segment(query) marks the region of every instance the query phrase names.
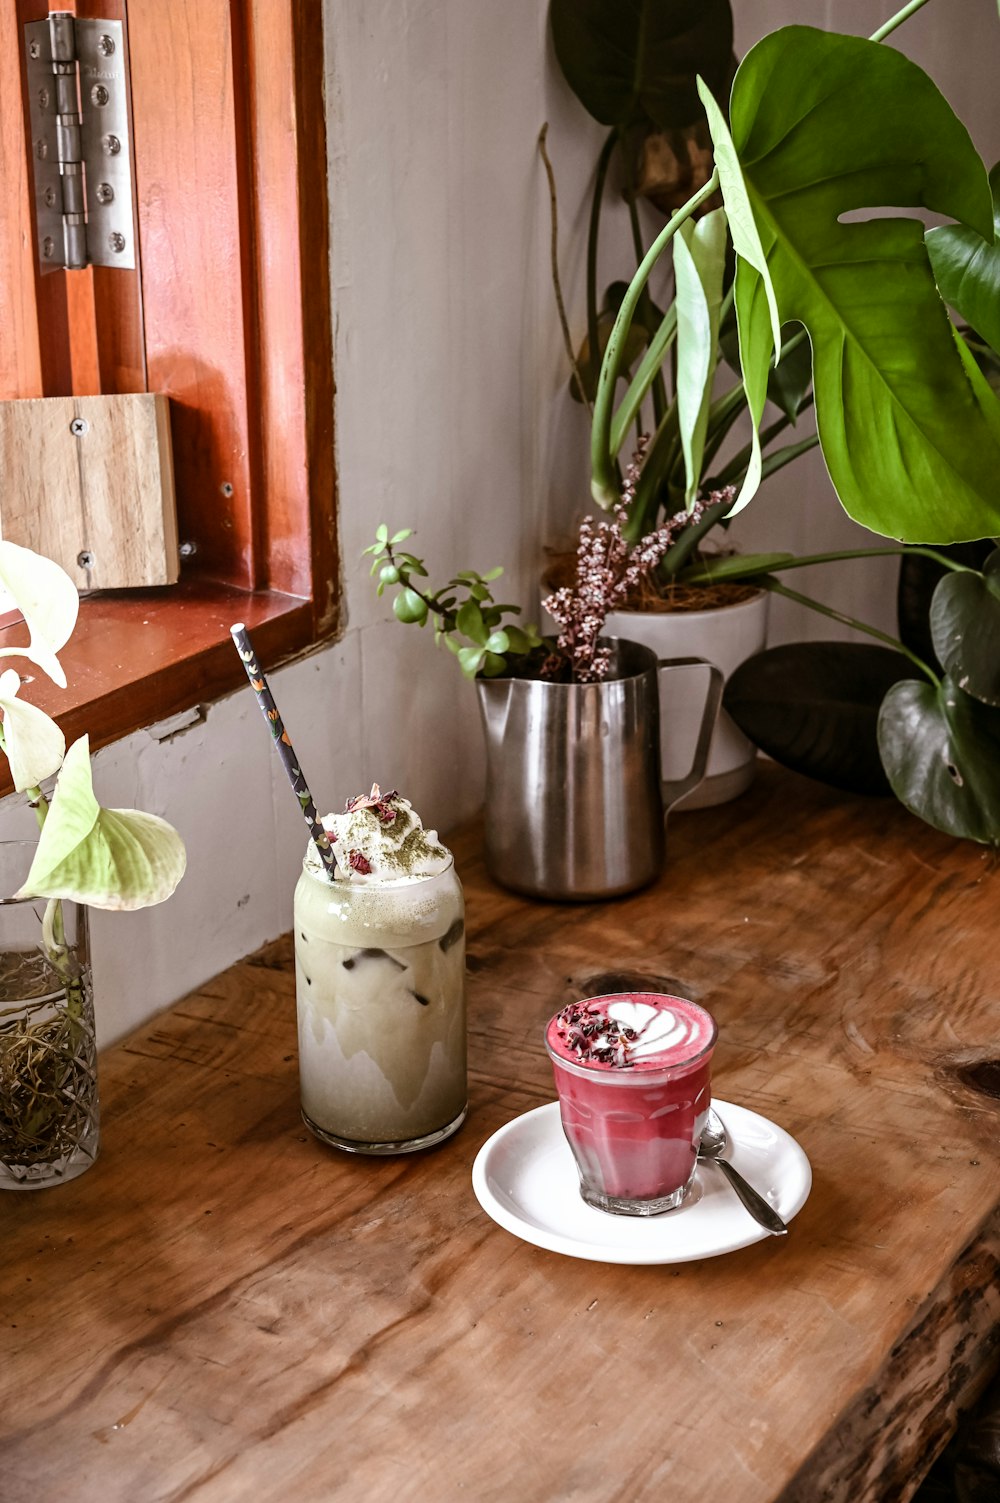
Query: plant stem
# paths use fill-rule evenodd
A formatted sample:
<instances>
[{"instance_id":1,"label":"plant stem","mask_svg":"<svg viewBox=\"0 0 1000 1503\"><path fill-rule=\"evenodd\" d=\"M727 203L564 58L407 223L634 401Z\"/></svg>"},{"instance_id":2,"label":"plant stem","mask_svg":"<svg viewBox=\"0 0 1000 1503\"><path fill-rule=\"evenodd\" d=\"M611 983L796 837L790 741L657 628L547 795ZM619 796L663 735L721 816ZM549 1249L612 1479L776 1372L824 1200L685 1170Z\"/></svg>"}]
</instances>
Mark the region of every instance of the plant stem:
<instances>
[{"instance_id":1,"label":"plant stem","mask_svg":"<svg viewBox=\"0 0 1000 1503\"><path fill-rule=\"evenodd\" d=\"M881 548L849 550L793 558L786 563L773 566L772 572L830 562L834 562L869 557L915 555L929 558L953 572L979 572L948 558L931 547L920 545L898 545Z\"/></svg>"},{"instance_id":2,"label":"plant stem","mask_svg":"<svg viewBox=\"0 0 1000 1503\"><path fill-rule=\"evenodd\" d=\"M676 232L719 188L719 175L717 167L706 184L674 214L657 237L643 259L622 302L605 353L599 378L593 416L591 445L592 491L595 501L605 509L614 504L617 494L610 442L615 388L620 374L625 343L638 303L650 275L664 249Z\"/></svg>"},{"instance_id":3,"label":"plant stem","mask_svg":"<svg viewBox=\"0 0 1000 1503\"><path fill-rule=\"evenodd\" d=\"M941 681L933 670L899 640L871 626L788 588L766 577L760 581L766 588L829 618L879 640L909 659L920 672L926 676L936 689L941 687Z\"/></svg>"},{"instance_id":4,"label":"plant stem","mask_svg":"<svg viewBox=\"0 0 1000 1503\"><path fill-rule=\"evenodd\" d=\"M599 347L598 309L597 296L597 261L600 221L605 184L612 155L617 139L617 129L613 129L609 134L602 148L598 161L588 229L586 279L586 297L588 348L591 367L596 369Z\"/></svg>"},{"instance_id":5,"label":"plant stem","mask_svg":"<svg viewBox=\"0 0 1000 1503\"><path fill-rule=\"evenodd\" d=\"M551 272L560 324L566 351L580 398L590 410L590 404L577 362L572 340L562 291L558 260L558 215L556 186L553 168L545 145L548 127L546 122L539 133L538 148L545 167L549 188L551 227L550 244ZM597 346L593 344L590 349L592 360Z\"/></svg>"},{"instance_id":6,"label":"plant stem","mask_svg":"<svg viewBox=\"0 0 1000 1503\"><path fill-rule=\"evenodd\" d=\"M927 0L909 0L908 4L887 21L871 35L870 40L880 42L913 14L929 1Z\"/></svg>"}]
</instances>

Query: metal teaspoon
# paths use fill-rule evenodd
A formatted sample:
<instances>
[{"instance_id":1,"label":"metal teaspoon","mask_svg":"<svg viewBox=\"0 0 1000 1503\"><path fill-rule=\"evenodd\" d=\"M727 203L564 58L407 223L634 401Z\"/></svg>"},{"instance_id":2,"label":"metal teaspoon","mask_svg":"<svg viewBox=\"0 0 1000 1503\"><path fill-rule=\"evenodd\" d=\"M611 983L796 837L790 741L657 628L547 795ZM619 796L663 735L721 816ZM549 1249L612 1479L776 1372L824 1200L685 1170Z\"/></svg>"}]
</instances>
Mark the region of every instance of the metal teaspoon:
<instances>
[{"instance_id":1,"label":"metal teaspoon","mask_svg":"<svg viewBox=\"0 0 1000 1503\"><path fill-rule=\"evenodd\" d=\"M710 1109L701 1140L698 1156L714 1163L721 1169L744 1206L757 1222L773 1235L787 1235L788 1227L772 1207L742 1176L723 1155L728 1145L728 1136L724 1123L714 1110Z\"/></svg>"}]
</instances>

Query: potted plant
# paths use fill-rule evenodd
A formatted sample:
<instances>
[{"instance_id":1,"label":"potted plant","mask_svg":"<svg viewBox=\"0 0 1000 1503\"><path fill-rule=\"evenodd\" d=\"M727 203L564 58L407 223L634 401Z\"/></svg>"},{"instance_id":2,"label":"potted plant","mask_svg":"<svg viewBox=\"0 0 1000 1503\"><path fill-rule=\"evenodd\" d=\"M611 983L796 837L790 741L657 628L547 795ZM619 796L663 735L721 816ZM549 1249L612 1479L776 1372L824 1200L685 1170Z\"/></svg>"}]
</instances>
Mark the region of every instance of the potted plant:
<instances>
[{"instance_id":1,"label":"potted plant","mask_svg":"<svg viewBox=\"0 0 1000 1503\"><path fill-rule=\"evenodd\" d=\"M88 737L80 737L67 750L62 732L48 715L21 697L22 678L15 669L0 673L0 748L6 756L15 790L26 794L40 826L36 847L19 842L0 843L0 877L4 884L0 907L0 1188L38 1188L71 1180L89 1167L97 1154L99 1133L95 1037L86 909L134 909L165 901L185 871L185 846L176 831L161 818L135 810L102 808L93 794ZM57 655L73 633L79 601L75 585L58 565L26 548L0 540L0 581L24 619L30 639L26 646L0 648L0 656L24 658L64 688L67 682ZM58 773L51 794L42 786Z\"/></svg>"},{"instance_id":2,"label":"potted plant","mask_svg":"<svg viewBox=\"0 0 1000 1503\"><path fill-rule=\"evenodd\" d=\"M619 160L636 259L641 265L645 252L636 199L642 193L660 208L677 209L681 184L702 188L713 169L706 114L695 83L699 75L722 97L733 77L732 19L728 0L667 5L651 0L626 8L607 0L551 0L550 17L556 57L570 87L588 112L610 130L597 164L588 232L586 297L587 338L574 352L559 275L555 179L543 132L539 143L551 187L553 279L575 399L595 402L600 358L627 290L625 282L613 282L597 307L597 253L610 162ZM639 481L629 507L627 535L635 540L694 499L742 482L755 453L751 442L723 463L719 451L748 406L739 372L731 254L725 211L711 208L718 191L702 199L700 220L688 219L656 269L673 257L672 296L654 298L645 280L635 304L617 373L629 381L607 437L606 476L618 493L623 450L630 448L632 428L650 430ZM710 507L696 526L688 528L636 594L608 617L608 631L648 645L661 656L705 655L727 674L766 641L768 594L751 580L694 586L684 574L724 537L728 506ZM814 431L791 443L782 442L787 429L811 406L809 350L802 337L792 339L769 388L780 414L762 435L762 473L771 474L817 444ZM753 778L756 750L724 712L716 728L706 778L684 802L688 808L717 803L740 794ZM664 773L675 778L689 764L700 721L700 696L692 678L679 678L664 685ZM720 391L717 374L724 359L734 364L738 378ZM558 586L571 558L549 567L545 583Z\"/></svg>"},{"instance_id":3,"label":"potted plant","mask_svg":"<svg viewBox=\"0 0 1000 1503\"><path fill-rule=\"evenodd\" d=\"M696 243L701 226L690 222L720 189L737 256L733 289L743 389L754 426L734 512L749 502L764 476L763 407L793 346L811 350L818 436L833 485L848 514L877 534L916 543L951 543L1000 533L1000 506L995 479L1000 458L1000 406L979 364L981 343L948 320L946 300L973 326L995 319L997 264L990 182L966 130L926 74L896 50L877 45L928 0L913 0L866 40L796 26L783 28L759 41L737 70L727 117L707 87L700 83L717 163L714 174L664 226L624 295L605 352L592 420L592 492L599 505L612 505L622 423L651 372L644 361L618 401L618 381L628 364L628 338L651 273L671 244ZM688 338L678 319L676 380L711 407L713 329L704 317ZM883 205L927 207L958 222L927 235L917 220L896 217L844 223L849 211ZM690 582L766 576L776 559L758 558L707 570L703 560L679 573ZM637 526L660 479L648 457L637 484ZM696 454L697 427L687 443Z\"/></svg>"},{"instance_id":4,"label":"potted plant","mask_svg":"<svg viewBox=\"0 0 1000 1503\"><path fill-rule=\"evenodd\" d=\"M847 791L869 795L894 793L916 816L951 835L997 846L1000 838L1000 551L989 541L941 550L913 547L870 549L773 561L765 586L875 639L879 645L838 641L789 644L751 655L727 683L726 704L737 725L768 755L794 770ZM785 572L811 564L893 553L902 554L898 639L789 588L780 581ZM706 566L705 573L740 569L742 560Z\"/></svg>"},{"instance_id":5,"label":"potted plant","mask_svg":"<svg viewBox=\"0 0 1000 1503\"><path fill-rule=\"evenodd\" d=\"M615 519L582 523L575 581L557 591L546 604L562 629L554 640L516 622L521 607L494 601L491 586L502 571L463 571L438 589L428 587L425 562L401 547L412 535L405 529L391 536L383 523L369 549L379 594L393 587L396 619L423 627L432 620L436 639L456 654L463 672L476 681L487 746L486 857L491 874L506 886L533 896L560 899L611 897L644 885L657 876L664 856L664 816L704 775L710 741L721 699L722 673L702 660L664 661L643 645L602 635L606 615L659 563L678 534L701 518L703 502L633 544L623 534L635 468L630 466ZM699 733L691 764L680 779L663 782L660 769L659 676L693 669L705 670Z\"/></svg>"}]
</instances>

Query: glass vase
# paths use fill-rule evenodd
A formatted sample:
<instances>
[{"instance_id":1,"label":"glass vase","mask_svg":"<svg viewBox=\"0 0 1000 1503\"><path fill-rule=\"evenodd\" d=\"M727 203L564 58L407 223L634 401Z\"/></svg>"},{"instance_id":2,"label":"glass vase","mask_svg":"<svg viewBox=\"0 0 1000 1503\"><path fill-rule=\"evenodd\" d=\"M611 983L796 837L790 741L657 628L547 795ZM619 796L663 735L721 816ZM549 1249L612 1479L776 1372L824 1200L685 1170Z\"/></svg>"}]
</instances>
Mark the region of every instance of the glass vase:
<instances>
[{"instance_id":1,"label":"glass vase","mask_svg":"<svg viewBox=\"0 0 1000 1503\"><path fill-rule=\"evenodd\" d=\"M99 1116L96 1049L86 907L67 900L1 898L0 903L0 1189L23 1190L43 1188L72 1180L91 1166L99 1149ZM34 847L28 843L0 842L0 892L14 892L24 880Z\"/></svg>"}]
</instances>

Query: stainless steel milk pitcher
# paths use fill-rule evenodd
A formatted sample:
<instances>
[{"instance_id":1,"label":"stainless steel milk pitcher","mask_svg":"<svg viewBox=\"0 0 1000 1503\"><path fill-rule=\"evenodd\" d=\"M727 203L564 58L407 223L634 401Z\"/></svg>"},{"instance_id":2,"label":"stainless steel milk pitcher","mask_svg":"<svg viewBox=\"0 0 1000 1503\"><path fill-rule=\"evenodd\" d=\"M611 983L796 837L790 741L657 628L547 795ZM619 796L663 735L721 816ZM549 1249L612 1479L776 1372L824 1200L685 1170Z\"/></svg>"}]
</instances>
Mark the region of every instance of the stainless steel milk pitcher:
<instances>
[{"instance_id":1,"label":"stainless steel milk pitcher","mask_svg":"<svg viewBox=\"0 0 1000 1503\"><path fill-rule=\"evenodd\" d=\"M613 653L607 677L592 684L564 684L517 678L476 679L487 747L486 858L490 875L507 887L532 896L569 901L609 897L637 889L657 877L664 861L666 813L703 779L724 683L722 671L700 658L659 659L651 649L624 639L606 639ZM661 780L659 677L660 673L701 669L707 676L707 692L694 761L687 777L670 783Z\"/></svg>"}]
</instances>

